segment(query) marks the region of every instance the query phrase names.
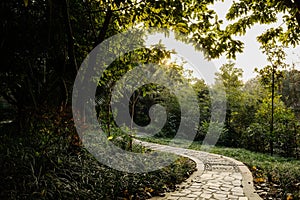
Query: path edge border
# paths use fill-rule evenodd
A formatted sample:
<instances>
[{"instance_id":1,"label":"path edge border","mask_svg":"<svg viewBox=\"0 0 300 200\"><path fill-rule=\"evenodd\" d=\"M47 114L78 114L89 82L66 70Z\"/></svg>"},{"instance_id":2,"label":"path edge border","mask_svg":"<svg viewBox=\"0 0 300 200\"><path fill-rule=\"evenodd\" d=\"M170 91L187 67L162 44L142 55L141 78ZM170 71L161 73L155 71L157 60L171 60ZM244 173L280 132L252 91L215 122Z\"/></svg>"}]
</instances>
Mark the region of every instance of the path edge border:
<instances>
[{"instance_id":1,"label":"path edge border","mask_svg":"<svg viewBox=\"0 0 300 200\"><path fill-rule=\"evenodd\" d=\"M233 158L225 156L218 154L201 151L198 152L202 152L223 158L228 160L236 164L242 175L242 186L246 197L250 200L264 200L255 192L252 173L251 172L245 164ZM195 176L200 175L204 172L204 165L199 159L195 158L192 156L187 155L183 153L173 152L174 154L189 158L193 160L196 164L197 171L191 174L189 178L188 178L183 182L191 182L191 181ZM138 143L141 145L149 148L149 146L143 144L147 143L152 145L163 146L167 146L169 145L163 145L149 142L145 142L134 138L134 142ZM157 197L156 197L152 197L151 200L161 199ZM197 151L197 150L190 149L186 149L186 150ZM169 196L170 194L169 192L165 197ZM154 148L153 150L160 150Z\"/></svg>"},{"instance_id":2,"label":"path edge border","mask_svg":"<svg viewBox=\"0 0 300 200\"><path fill-rule=\"evenodd\" d=\"M236 160L236 159L221 155L215 154L230 161L235 163L239 169L241 173L243 178L242 180L242 184L245 195L247 197L251 200L263 200L255 191L254 186L252 173L251 172L245 164L240 161Z\"/></svg>"}]
</instances>

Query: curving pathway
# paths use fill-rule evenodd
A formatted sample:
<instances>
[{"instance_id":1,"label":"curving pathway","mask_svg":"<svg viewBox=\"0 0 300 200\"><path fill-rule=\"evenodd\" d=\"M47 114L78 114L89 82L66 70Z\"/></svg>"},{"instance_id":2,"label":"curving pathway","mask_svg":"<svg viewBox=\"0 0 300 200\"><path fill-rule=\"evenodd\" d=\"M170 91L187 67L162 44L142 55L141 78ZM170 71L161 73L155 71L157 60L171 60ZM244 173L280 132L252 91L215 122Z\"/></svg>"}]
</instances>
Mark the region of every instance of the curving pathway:
<instances>
[{"instance_id":1,"label":"curving pathway","mask_svg":"<svg viewBox=\"0 0 300 200\"><path fill-rule=\"evenodd\" d=\"M139 143L144 146L154 150L173 153L179 155L187 157L195 161L197 165L197 171L192 174L188 179L179 185L179 190L168 194L164 197L154 197L153 200L200 200L204 199L219 200L263 200L255 192L253 185L253 180L251 172L248 169L243 163L228 157L201 151L192 150L145 142L136 140L135 142Z\"/></svg>"}]
</instances>

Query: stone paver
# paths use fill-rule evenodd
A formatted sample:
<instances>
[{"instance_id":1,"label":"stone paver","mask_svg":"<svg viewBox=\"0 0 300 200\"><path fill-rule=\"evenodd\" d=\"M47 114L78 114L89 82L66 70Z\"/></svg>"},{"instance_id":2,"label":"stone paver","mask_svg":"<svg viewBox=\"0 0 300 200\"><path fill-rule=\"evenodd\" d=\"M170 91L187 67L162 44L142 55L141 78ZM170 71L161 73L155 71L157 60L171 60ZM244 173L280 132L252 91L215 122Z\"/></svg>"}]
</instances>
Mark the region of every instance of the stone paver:
<instances>
[{"instance_id":1,"label":"stone paver","mask_svg":"<svg viewBox=\"0 0 300 200\"><path fill-rule=\"evenodd\" d=\"M244 164L231 158L201 151L192 150L168 146L139 141L135 141L150 149L168 152L187 157L195 161L197 165L197 171L193 173L193 175L179 186L180 190L168 194L164 197L155 197L151 199L156 200L203 200L207 199L218 200L236 200L262 200L254 191L252 177L251 173Z\"/></svg>"}]
</instances>

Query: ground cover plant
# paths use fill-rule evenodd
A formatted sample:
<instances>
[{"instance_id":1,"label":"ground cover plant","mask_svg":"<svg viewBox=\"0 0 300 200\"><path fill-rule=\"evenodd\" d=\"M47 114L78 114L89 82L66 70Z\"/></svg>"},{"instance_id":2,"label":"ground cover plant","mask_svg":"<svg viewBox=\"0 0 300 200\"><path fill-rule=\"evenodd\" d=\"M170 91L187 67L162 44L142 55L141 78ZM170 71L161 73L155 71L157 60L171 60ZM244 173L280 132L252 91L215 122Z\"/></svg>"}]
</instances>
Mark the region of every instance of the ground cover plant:
<instances>
[{"instance_id":1,"label":"ground cover plant","mask_svg":"<svg viewBox=\"0 0 300 200\"><path fill-rule=\"evenodd\" d=\"M171 165L160 170L148 173L136 174L131 174L118 171L105 166L101 164L70 135L73 126L67 123L72 123L65 117L48 119L49 115L39 116L38 124L33 125L34 129L30 128L28 132L24 132L23 135L17 134L13 124L0 124L0 199L145 199L153 196L162 195L166 192L171 191L176 189L176 184L181 182L187 178L195 169L195 163L189 159L181 157L174 161ZM133 152L140 152L145 150L139 145L133 145ZM42 122L52 122L44 124Z\"/></svg>"}]
</instances>

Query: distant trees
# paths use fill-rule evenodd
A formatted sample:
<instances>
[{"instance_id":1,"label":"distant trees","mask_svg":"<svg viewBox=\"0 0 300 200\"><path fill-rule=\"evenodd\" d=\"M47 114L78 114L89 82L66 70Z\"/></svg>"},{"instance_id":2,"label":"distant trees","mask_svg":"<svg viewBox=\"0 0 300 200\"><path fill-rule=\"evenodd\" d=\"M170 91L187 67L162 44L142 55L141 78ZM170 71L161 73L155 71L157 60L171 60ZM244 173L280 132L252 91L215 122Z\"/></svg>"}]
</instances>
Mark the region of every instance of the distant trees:
<instances>
[{"instance_id":1,"label":"distant trees","mask_svg":"<svg viewBox=\"0 0 300 200\"><path fill-rule=\"evenodd\" d=\"M227 101L226 112L225 125L228 131L227 131L226 135L222 135L224 141L228 145L236 146L238 144L237 140L239 140L241 133L239 129L241 128L239 122L241 120L239 115L242 108L242 98L243 100L242 89L243 84L242 79L241 80L243 71L240 69L235 67L235 65L232 61L220 67L220 72L216 73L216 83L214 87L217 91L221 86L224 86Z\"/></svg>"},{"instance_id":2,"label":"distant trees","mask_svg":"<svg viewBox=\"0 0 300 200\"><path fill-rule=\"evenodd\" d=\"M282 95L281 98L286 105L294 111L297 118L300 119L300 73L299 71L295 69L290 69L292 70L284 70L283 73L282 86L281 84L280 92L278 92Z\"/></svg>"},{"instance_id":3,"label":"distant trees","mask_svg":"<svg viewBox=\"0 0 300 200\"><path fill-rule=\"evenodd\" d=\"M199 124L196 137L195 139L198 140L204 140L205 136L207 133L209 125L209 123L211 115L211 102L209 86L207 85L206 84L204 80L199 79L193 84L191 85L198 96L199 105L200 115Z\"/></svg>"},{"instance_id":4,"label":"distant trees","mask_svg":"<svg viewBox=\"0 0 300 200\"><path fill-rule=\"evenodd\" d=\"M235 146L247 148L255 151L275 153L279 153L288 156L299 156L300 131L298 129L300 124L296 117L297 111L292 105L298 105L292 102L298 102L298 97L295 97L295 91L299 87L294 83L298 81L288 82L293 75L295 79L300 71L294 70L289 71L287 70L284 71L278 67L283 65L280 56L279 60L272 61L273 67L267 67L259 71L257 78L250 80L244 84L240 79L242 75L240 69L234 67L233 63L226 64L221 67L220 71L217 75L215 89L218 85L218 82L222 81L226 90L227 102L227 106L225 126L227 130L221 136L218 144L229 146ZM272 60L276 59L276 55L272 54Z\"/></svg>"}]
</instances>

